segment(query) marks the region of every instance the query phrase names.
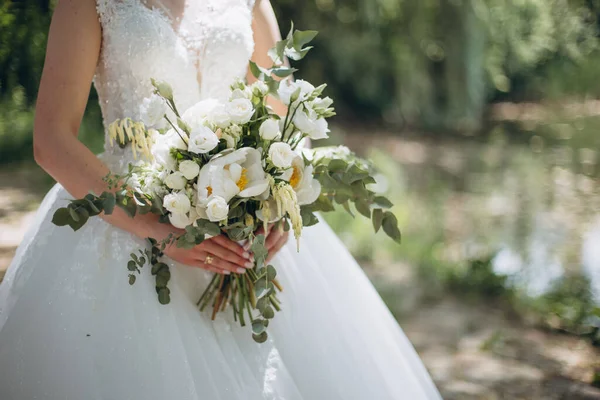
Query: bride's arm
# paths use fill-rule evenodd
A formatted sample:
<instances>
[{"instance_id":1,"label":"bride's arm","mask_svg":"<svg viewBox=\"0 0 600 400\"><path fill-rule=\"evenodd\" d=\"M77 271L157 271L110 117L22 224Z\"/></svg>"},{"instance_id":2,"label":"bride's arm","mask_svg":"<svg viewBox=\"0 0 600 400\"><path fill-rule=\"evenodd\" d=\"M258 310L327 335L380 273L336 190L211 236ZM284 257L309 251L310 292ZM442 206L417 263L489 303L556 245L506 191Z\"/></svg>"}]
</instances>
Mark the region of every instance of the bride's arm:
<instances>
[{"instance_id":1,"label":"bride's arm","mask_svg":"<svg viewBox=\"0 0 600 400\"><path fill-rule=\"evenodd\" d=\"M37 100L34 128L34 155L38 164L60 183L74 198L81 198L91 191L98 193L108 189L102 178L110 171L77 137L82 117L84 113L101 47L101 29L96 11L95 0L60 0L55 9L50 29L45 62ZM174 245L167 249L167 254L179 262L212 270L218 267L218 273L226 269L233 271L246 264L247 260L243 258L244 252L240 246L222 236L207 241L191 250L178 249ZM152 237L160 240L172 232L178 232L172 225L159 223L157 216L151 214L139 215L132 219L116 207L113 215L102 215L104 220L141 238ZM215 255L215 261L209 267L202 262L208 253Z\"/></svg>"},{"instance_id":2,"label":"bride's arm","mask_svg":"<svg viewBox=\"0 0 600 400\"><path fill-rule=\"evenodd\" d=\"M257 0L254 7L252 27L255 45L252 60L261 67L269 68L273 64L267 53L281 38L277 20L269 0ZM277 229L267 232L265 244L269 252L269 261L284 246L288 239L289 233ZM278 115L285 115L287 112L287 107L275 98L269 97L268 103ZM248 70L247 79L249 83L256 81L256 79ZM258 233L265 233L261 227Z\"/></svg>"}]
</instances>

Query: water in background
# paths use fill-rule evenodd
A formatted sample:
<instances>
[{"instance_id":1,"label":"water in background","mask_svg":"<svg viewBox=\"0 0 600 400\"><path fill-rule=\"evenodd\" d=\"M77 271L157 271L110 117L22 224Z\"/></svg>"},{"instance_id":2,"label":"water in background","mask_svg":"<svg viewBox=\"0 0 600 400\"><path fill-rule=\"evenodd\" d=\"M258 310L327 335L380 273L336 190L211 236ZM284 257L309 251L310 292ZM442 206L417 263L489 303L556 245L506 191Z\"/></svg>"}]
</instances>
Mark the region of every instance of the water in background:
<instances>
[{"instance_id":1,"label":"water in background","mask_svg":"<svg viewBox=\"0 0 600 400\"><path fill-rule=\"evenodd\" d=\"M467 267L472 260L488 260L494 273L505 278L504 283L534 297L547 293L563 279L583 276L590 284L595 301L600 304L600 184L599 180L600 117L594 114L598 107L582 106L573 110L567 108L558 114L538 106L504 106L497 109L495 119L485 134L479 137L409 136L368 136L349 132L342 139L357 151L365 148L365 140L371 142L376 150L369 154L388 178L382 178L380 184L390 192L403 230L403 243L389 256L379 248L381 244L389 245L379 238L372 244L362 232L369 232L363 220L346 223L334 216L329 221L350 233L344 238L359 257L376 260L382 257L405 260L439 274Z\"/></svg>"}]
</instances>

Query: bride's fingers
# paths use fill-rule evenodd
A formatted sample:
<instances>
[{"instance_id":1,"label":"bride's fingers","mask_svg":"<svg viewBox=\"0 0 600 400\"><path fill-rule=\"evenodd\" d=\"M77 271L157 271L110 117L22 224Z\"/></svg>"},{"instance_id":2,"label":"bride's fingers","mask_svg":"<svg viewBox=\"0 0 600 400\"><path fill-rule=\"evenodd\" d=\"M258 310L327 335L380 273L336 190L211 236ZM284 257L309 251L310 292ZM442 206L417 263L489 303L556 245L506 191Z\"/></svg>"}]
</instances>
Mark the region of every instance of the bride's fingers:
<instances>
[{"instance_id":1,"label":"bride's fingers","mask_svg":"<svg viewBox=\"0 0 600 400\"><path fill-rule=\"evenodd\" d=\"M214 242L236 254L241 257L249 258L249 252L245 251L243 247L237 243L233 241L224 235L218 235L208 240Z\"/></svg>"},{"instance_id":2,"label":"bride's fingers","mask_svg":"<svg viewBox=\"0 0 600 400\"><path fill-rule=\"evenodd\" d=\"M211 250L198 254L199 261L214 268L231 272L240 273L245 273L247 269L224 259L217 253Z\"/></svg>"},{"instance_id":3,"label":"bride's fingers","mask_svg":"<svg viewBox=\"0 0 600 400\"><path fill-rule=\"evenodd\" d=\"M269 235L266 240L265 245L266 249L270 249L277 243L278 243L281 238L288 234L284 230L279 228L274 228L276 229L272 229Z\"/></svg>"},{"instance_id":4,"label":"bride's fingers","mask_svg":"<svg viewBox=\"0 0 600 400\"><path fill-rule=\"evenodd\" d=\"M242 267L249 268L253 266L247 258L242 257L229 249L225 247L221 246L217 243L213 242L208 242L198 250L214 255L224 260L237 265L237 266Z\"/></svg>"},{"instance_id":5,"label":"bride's fingers","mask_svg":"<svg viewBox=\"0 0 600 400\"><path fill-rule=\"evenodd\" d=\"M266 262L270 262L272 259L287 242L289 236L287 232L283 235L282 235L272 248L269 251L269 253Z\"/></svg>"},{"instance_id":6,"label":"bride's fingers","mask_svg":"<svg viewBox=\"0 0 600 400\"><path fill-rule=\"evenodd\" d=\"M222 269L219 269L207 264L200 262L200 263L198 266L198 267L207 271L223 275L229 275L230 273L230 271Z\"/></svg>"}]
</instances>

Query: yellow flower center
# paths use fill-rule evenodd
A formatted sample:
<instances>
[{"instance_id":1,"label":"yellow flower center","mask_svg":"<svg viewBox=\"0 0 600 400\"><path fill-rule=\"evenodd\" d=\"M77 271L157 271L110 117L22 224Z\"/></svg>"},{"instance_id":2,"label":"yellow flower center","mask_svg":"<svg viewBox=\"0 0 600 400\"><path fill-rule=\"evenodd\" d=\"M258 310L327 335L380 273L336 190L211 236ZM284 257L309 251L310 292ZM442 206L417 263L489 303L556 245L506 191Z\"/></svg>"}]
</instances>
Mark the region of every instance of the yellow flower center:
<instances>
[{"instance_id":1,"label":"yellow flower center","mask_svg":"<svg viewBox=\"0 0 600 400\"><path fill-rule=\"evenodd\" d=\"M293 168L293 172L289 182L292 187L295 188L297 187L300 182L301 178L301 172L299 168L295 166Z\"/></svg>"},{"instance_id":2,"label":"yellow flower center","mask_svg":"<svg viewBox=\"0 0 600 400\"><path fill-rule=\"evenodd\" d=\"M208 186L206 187L208 196L211 196L212 194L212 192L213 190L211 186Z\"/></svg>"},{"instance_id":3,"label":"yellow flower center","mask_svg":"<svg viewBox=\"0 0 600 400\"><path fill-rule=\"evenodd\" d=\"M247 169L246 168L242 168L242 171L239 179L236 184L241 192L242 191L246 188L246 187L248 183L247 173Z\"/></svg>"}]
</instances>

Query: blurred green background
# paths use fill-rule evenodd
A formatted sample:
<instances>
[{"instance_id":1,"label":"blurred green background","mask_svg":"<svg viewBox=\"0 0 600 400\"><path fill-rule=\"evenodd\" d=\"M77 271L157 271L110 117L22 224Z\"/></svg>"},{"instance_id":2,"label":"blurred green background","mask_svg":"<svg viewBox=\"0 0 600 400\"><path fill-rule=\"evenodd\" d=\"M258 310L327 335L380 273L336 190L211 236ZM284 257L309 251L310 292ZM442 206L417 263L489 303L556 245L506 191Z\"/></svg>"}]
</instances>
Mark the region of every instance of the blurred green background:
<instances>
[{"instance_id":1,"label":"blurred green background","mask_svg":"<svg viewBox=\"0 0 600 400\"><path fill-rule=\"evenodd\" d=\"M327 94L336 100L338 115L333 121L331 143L343 143L373 160L382 173L378 185L393 198L404 236L404 243L398 247L382 235L373 236L368 221L334 212L326 217L370 275L398 318L423 305L452 299L484 306L484 310L501 310L513 320L582 338L593 346L600 346L600 165L600 0L271 0L285 35L292 19L298 28L320 30L310 55L300 63L298 76L315 83L328 82ZM35 207L52 182L32 164L32 121L53 1L43 0L0 1L0 172L0 217L10 221L10 215ZM102 151L103 139L99 107L93 90L79 137L97 152ZM8 196L15 187L30 196L27 205ZM583 380L600 385L600 369ZM14 182L15 173L25 174L28 188ZM497 350L498 336L485 345Z\"/></svg>"}]
</instances>

